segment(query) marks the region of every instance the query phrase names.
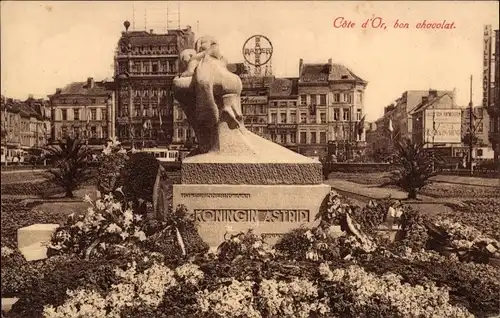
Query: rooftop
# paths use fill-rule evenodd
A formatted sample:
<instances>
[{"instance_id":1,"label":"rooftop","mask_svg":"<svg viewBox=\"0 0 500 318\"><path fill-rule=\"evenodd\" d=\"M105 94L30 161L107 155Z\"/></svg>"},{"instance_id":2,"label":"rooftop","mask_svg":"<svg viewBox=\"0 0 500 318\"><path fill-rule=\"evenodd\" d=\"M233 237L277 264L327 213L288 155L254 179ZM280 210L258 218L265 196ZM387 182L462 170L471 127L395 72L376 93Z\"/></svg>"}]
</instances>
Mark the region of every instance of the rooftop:
<instances>
[{"instance_id":1,"label":"rooftop","mask_svg":"<svg viewBox=\"0 0 500 318\"><path fill-rule=\"evenodd\" d=\"M288 97L298 95L298 78L277 78L271 83L269 95L271 97Z\"/></svg>"},{"instance_id":2,"label":"rooftop","mask_svg":"<svg viewBox=\"0 0 500 318\"><path fill-rule=\"evenodd\" d=\"M355 81L361 83L367 83L342 64L332 63L328 63L311 63L301 64L300 72L299 76L301 82L307 82L326 83L330 81Z\"/></svg>"},{"instance_id":3,"label":"rooftop","mask_svg":"<svg viewBox=\"0 0 500 318\"><path fill-rule=\"evenodd\" d=\"M74 82L67 85L59 91L58 89L53 96L56 95L89 95L93 96L98 95L106 95L110 93L106 86L107 86L107 82L102 81L94 82L92 78L90 78L85 82Z\"/></svg>"}]
</instances>

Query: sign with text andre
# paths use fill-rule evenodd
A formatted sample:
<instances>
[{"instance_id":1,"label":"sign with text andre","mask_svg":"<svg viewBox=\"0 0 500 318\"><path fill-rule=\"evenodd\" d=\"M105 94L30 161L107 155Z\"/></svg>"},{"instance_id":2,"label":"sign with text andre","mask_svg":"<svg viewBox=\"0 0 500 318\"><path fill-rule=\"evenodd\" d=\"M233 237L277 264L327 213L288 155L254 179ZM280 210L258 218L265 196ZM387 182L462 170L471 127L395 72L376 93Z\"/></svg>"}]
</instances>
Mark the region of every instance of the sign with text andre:
<instances>
[{"instance_id":1,"label":"sign with text andre","mask_svg":"<svg viewBox=\"0 0 500 318\"><path fill-rule=\"evenodd\" d=\"M425 131L424 137L426 142L435 143L461 143L461 109L430 109L425 111L424 127Z\"/></svg>"}]
</instances>

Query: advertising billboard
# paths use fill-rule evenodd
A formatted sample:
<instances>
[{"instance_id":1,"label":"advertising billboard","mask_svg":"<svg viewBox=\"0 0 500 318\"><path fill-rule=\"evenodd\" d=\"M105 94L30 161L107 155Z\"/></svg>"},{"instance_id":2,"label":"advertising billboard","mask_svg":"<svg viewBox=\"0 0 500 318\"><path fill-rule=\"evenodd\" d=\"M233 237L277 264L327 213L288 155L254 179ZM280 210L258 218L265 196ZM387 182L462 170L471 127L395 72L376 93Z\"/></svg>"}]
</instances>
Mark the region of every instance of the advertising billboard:
<instances>
[{"instance_id":1,"label":"advertising billboard","mask_svg":"<svg viewBox=\"0 0 500 318\"><path fill-rule=\"evenodd\" d=\"M484 42L483 49L483 104L482 102L483 107L487 107L490 105L491 97L491 93L490 89L491 83L491 64L492 42L492 32L491 25L485 25L483 33L483 44Z\"/></svg>"},{"instance_id":2,"label":"advertising billboard","mask_svg":"<svg viewBox=\"0 0 500 318\"><path fill-rule=\"evenodd\" d=\"M461 109L429 109L425 110L424 129L424 140L429 143L461 143Z\"/></svg>"}]
</instances>

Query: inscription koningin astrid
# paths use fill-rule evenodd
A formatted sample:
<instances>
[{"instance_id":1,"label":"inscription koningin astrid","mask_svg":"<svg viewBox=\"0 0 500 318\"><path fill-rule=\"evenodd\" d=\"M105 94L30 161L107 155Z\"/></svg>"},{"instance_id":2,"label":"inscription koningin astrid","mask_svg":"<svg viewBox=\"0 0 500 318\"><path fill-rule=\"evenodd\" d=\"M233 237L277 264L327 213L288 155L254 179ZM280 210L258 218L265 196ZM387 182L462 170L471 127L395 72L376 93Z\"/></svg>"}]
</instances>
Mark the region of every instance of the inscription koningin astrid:
<instances>
[{"instance_id":1,"label":"inscription koningin astrid","mask_svg":"<svg viewBox=\"0 0 500 318\"><path fill-rule=\"evenodd\" d=\"M216 210L200 209L194 209L195 219L199 222L281 222L298 223L309 222L310 216L309 210L268 210L246 209L220 209Z\"/></svg>"}]
</instances>

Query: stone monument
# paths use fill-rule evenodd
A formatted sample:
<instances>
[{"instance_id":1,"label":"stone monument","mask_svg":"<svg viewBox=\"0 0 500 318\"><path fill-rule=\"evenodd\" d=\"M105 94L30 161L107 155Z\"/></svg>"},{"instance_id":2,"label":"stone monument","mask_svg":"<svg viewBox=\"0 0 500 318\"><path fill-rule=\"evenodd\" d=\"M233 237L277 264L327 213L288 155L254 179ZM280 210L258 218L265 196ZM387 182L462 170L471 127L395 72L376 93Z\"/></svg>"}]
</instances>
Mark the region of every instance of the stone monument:
<instances>
[{"instance_id":1,"label":"stone monument","mask_svg":"<svg viewBox=\"0 0 500 318\"><path fill-rule=\"evenodd\" d=\"M174 79L174 97L180 104L198 140L199 147L183 160L181 168L181 183L173 186L173 208L182 203L192 212L199 223L198 231L203 239L212 247L217 247L222 241L228 225L236 231L243 231L253 227L256 233L262 234L266 237L283 234L294 228L312 225L322 203L331 188L323 183L322 166L320 162L303 156L252 133L245 128L241 108L240 96L242 89L241 79L226 68L227 63L221 54L218 43L214 37L206 36L196 40L195 50L186 50L181 53L181 62L182 74Z\"/></svg>"}]
</instances>

